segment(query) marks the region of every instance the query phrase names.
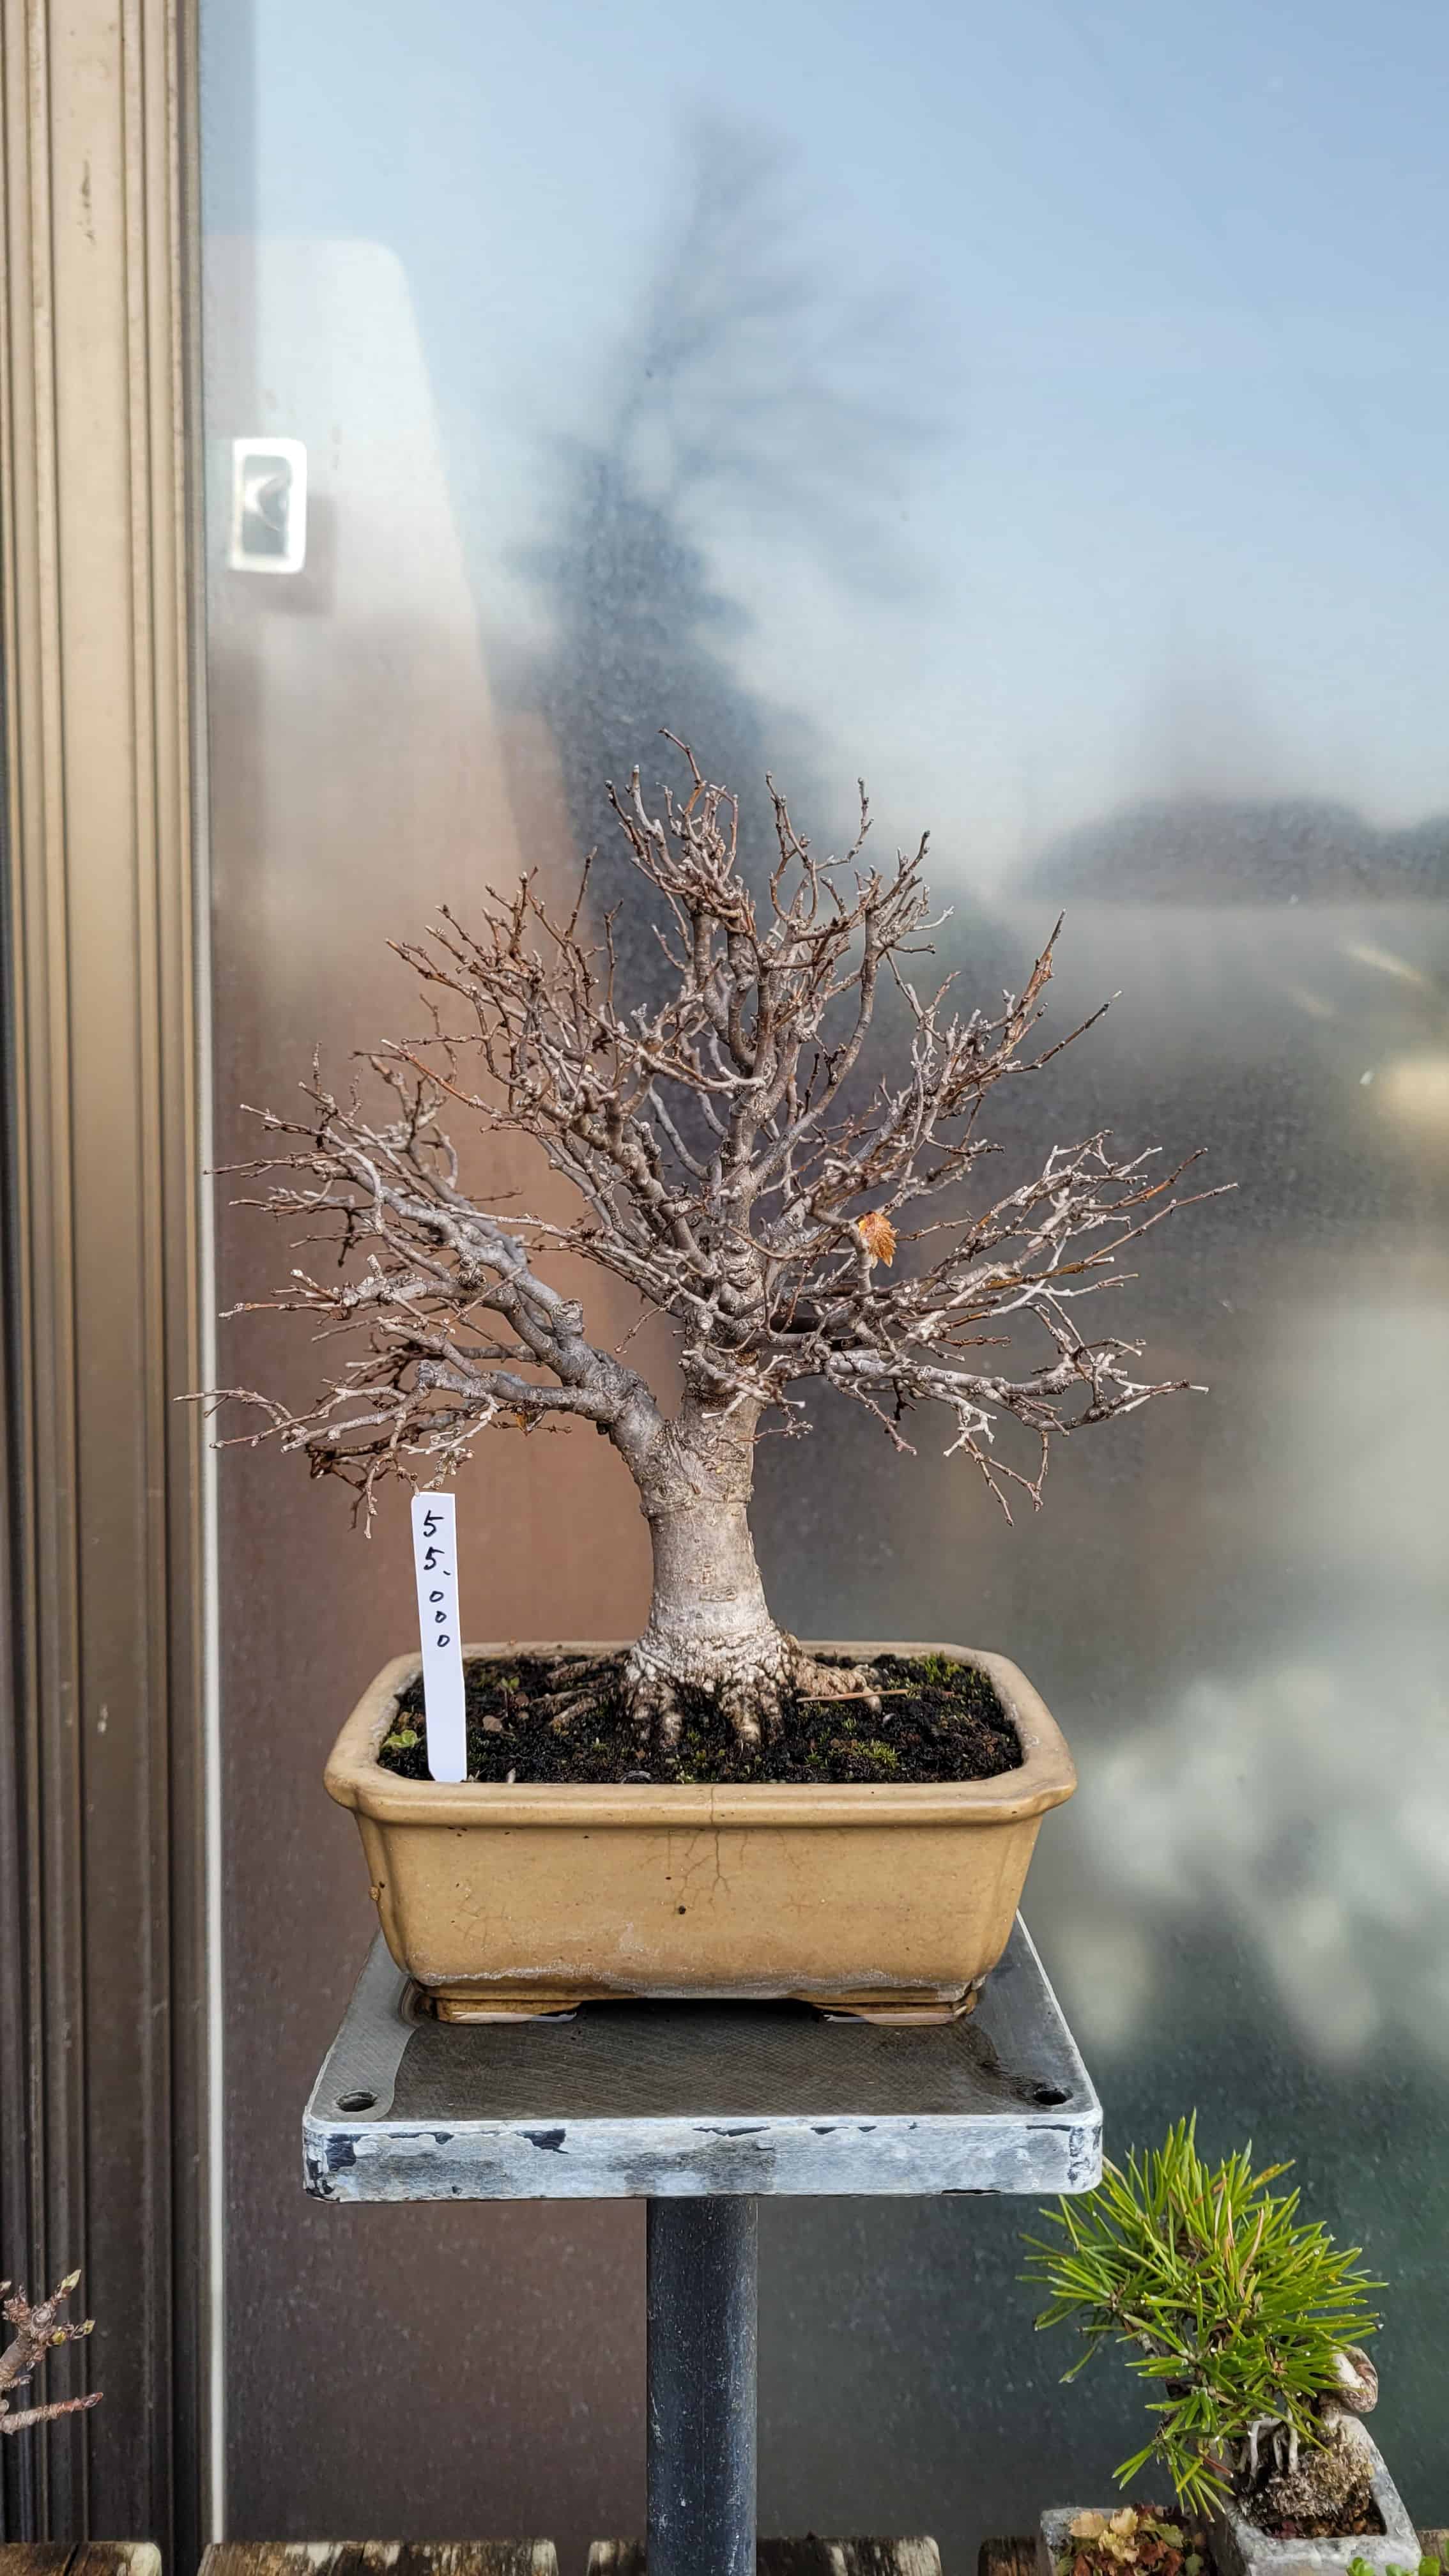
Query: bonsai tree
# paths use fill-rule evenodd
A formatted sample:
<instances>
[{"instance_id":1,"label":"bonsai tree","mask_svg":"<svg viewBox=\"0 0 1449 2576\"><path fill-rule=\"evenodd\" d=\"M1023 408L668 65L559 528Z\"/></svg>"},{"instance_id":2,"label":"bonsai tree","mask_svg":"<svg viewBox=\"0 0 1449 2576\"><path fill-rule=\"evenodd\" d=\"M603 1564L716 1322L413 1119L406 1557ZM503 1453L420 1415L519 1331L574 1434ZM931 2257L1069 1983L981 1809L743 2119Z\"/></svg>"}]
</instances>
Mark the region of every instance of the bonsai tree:
<instances>
[{"instance_id":1,"label":"bonsai tree","mask_svg":"<svg viewBox=\"0 0 1449 2576\"><path fill-rule=\"evenodd\" d=\"M611 915L589 928L587 871L570 911L552 911L530 874L510 894L487 893L473 929L446 910L424 941L399 947L431 1003L428 1033L389 1041L368 1058L386 1106L333 1095L315 1071L302 1121L260 1113L274 1148L241 1169L270 1178L263 1206L331 1240L338 1259L325 1279L298 1268L268 1304L310 1317L323 1341L354 1344L303 1412L251 1390L226 1390L269 1417L259 1432L355 1486L367 1517L382 1476L430 1485L454 1473L482 1431L584 1419L611 1442L634 1479L653 1545L649 1622L628 1657L622 1697L640 1741L665 1751L678 1737L682 1685L711 1692L746 1745L782 1726L794 1693L860 1695L870 1678L812 1661L769 1614L748 1522L756 1442L764 1423L803 1430L802 1384L819 1378L868 1412L899 1451L918 1408L944 1416L948 1443L1007 1509L1014 1489L1038 1503L1053 1436L1118 1418L1177 1385L1138 1376L1139 1344L1082 1334L1078 1301L1119 1278L1119 1255L1183 1200L1149 1155L1118 1158L1105 1131L1052 1147L1032 1175L994 1199L981 1188L992 1152L982 1117L998 1084L1042 1069L1068 1040L1031 1052L1056 932L1018 994L983 1012L915 981L930 944L925 842L877 870L860 864L871 817L862 787L858 835L842 859L817 857L770 783L775 840L756 895L741 864L737 805L681 745L688 791L651 811L636 772L612 806L644 895L657 903L664 998L641 1000L618 989ZM666 1407L627 1359L591 1340L583 1307L545 1274L557 1254L581 1255L676 1326L677 1404ZM467 1190L445 1120L531 1137L578 1196L570 1222L500 1211ZM872 1080L866 1046L886 991L899 1003L895 1065ZM561 1669L554 1718L565 1728L595 1714L590 1671ZM1030 1447L1019 1464L996 1445L1002 1425L1019 1427Z\"/></svg>"},{"instance_id":2,"label":"bonsai tree","mask_svg":"<svg viewBox=\"0 0 1449 2576\"><path fill-rule=\"evenodd\" d=\"M1071 2324L1084 2346L1065 2378L1074 2379L1105 2343L1128 2347L1130 2368L1151 2385L1152 2438L1115 2472L1122 2485L1153 2461L1165 2469L1186 2512L1206 2513L1231 2493L1258 2524L1303 2536L1359 2530L1368 2501L1373 2456L1359 2418L1377 2402L1377 2375L1359 2340L1377 2327L1367 2296L1380 2286L1358 2268L1359 2248L1337 2249L1321 2224L1298 2218L1299 2193L1275 2195L1269 2187L1288 2167L1255 2168L1248 2148L1209 2168L1196 2150L1194 2117L1172 2127L1161 2150L1131 2157L1125 2170L1108 2163L1100 2188L1049 2213L1052 2240L1029 2239L1028 2275L1051 2293L1037 2327ZM1090 2517L1100 2529L1073 2535L1086 2543L1102 2539L1102 2517Z\"/></svg>"},{"instance_id":3,"label":"bonsai tree","mask_svg":"<svg viewBox=\"0 0 1449 2576\"><path fill-rule=\"evenodd\" d=\"M64 2314L69 2298L80 2282L80 2271L72 2271L49 2298L32 2306L23 2291L13 2290L9 2281L0 2282L0 2314L14 2331L12 2339L0 2352L0 2435L13 2435L29 2427L93 2407L100 2401L100 2391L11 2411L8 2392L27 2386L35 2370L55 2348L90 2336L95 2321L68 2322Z\"/></svg>"}]
</instances>

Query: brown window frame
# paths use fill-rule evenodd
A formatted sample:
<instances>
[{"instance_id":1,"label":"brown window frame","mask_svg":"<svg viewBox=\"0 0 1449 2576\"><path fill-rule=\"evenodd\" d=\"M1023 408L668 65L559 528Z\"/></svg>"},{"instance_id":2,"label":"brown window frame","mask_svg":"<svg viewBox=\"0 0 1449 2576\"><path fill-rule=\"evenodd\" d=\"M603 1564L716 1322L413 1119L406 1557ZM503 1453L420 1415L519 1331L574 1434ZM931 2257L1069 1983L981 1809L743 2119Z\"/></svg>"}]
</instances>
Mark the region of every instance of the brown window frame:
<instances>
[{"instance_id":1,"label":"brown window frame","mask_svg":"<svg viewBox=\"0 0 1449 2576\"><path fill-rule=\"evenodd\" d=\"M10 2538L154 2537L185 2567L214 2523L208 2112L206 1479L203 1425L177 1397L200 1383L205 1350L204 1009L195 793L198 768L195 0L0 0L0 573L3 577L4 763L0 1172L5 1470L0 1545L0 2244L6 2270L34 2285L82 2262L102 2406L0 2447L0 2531Z\"/></svg>"}]
</instances>

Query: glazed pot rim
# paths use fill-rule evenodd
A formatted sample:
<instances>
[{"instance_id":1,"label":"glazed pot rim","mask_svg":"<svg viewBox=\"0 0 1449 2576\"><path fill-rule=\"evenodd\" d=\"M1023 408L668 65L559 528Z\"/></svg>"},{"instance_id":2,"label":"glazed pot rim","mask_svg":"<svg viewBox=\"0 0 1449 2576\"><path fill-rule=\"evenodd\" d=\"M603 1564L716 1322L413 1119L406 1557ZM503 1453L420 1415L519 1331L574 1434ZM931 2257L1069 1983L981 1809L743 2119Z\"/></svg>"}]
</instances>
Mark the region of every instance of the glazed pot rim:
<instances>
[{"instance_id":1,"label":"glazed pot rim","mask_svg":"<svg viewBox=\"0 0 1449 2576\"><path fill-rule=\"evenodd\" d=\"M1041 1697L1018 1667L1004 1656L947 1642L805 1640L810 1651L871 1659L887 1653L912 1657L939 1654L985 1672L1018 1735L1023 1758L1018 1768L989 1780L933 1783L444 1783L401 1779L375 1758L401 1694L422 1669L418 1650L392 1659L373 1680L341 1730L326 1768L325 1786L336 1802L380 1823L448 1827L678 1828L775 1826L814 1827L1009 1823L1044 1814L1072 1796L1077 1776L1065 1740ZM513 1640L464 1646L464 1662L557 1653L600 1654L625 1652L632 1640Z\"/></svg>"}]
</instances>

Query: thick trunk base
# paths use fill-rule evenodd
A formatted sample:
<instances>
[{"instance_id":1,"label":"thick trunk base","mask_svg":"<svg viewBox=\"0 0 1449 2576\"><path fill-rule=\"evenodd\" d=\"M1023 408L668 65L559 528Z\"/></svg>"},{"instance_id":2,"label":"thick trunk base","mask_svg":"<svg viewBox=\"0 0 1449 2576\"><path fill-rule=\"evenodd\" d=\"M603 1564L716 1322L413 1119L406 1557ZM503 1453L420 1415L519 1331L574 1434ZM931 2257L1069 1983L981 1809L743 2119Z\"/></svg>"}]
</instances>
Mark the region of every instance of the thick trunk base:
<instances>
[{"instance_id":1,"label":"thick trunk base","mask_svg":"<svg viewBox=\"0 0 1449 2576\"><path fill-rule=\"evenodd\" d=\"M700 1692L715 1702L744 1750L779 1740L791 1700L801 1697L855 1698L880 1706L870 1675L820 1664L772 1619L766 1602L748 1520L759 1406L709 1407L690 1397L637 1478L654 1556L650 1620L625 1661L624 1694L634 1741L641 1763L673 1752L685 1722L681 1693ZM561 1731L587 1724L599 1714L599 1698L587 1675L575 1673L551 1713Z\"/></svg>"}]
</instances>

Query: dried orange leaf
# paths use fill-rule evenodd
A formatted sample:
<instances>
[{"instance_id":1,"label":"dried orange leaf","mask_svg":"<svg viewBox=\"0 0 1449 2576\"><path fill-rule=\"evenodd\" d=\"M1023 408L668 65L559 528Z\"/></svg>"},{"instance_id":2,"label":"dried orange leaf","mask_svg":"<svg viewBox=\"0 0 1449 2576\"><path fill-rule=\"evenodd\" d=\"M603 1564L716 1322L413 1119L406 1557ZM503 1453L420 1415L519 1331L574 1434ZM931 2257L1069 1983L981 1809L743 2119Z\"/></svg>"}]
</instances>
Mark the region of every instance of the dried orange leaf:
<instances>
[{"instance_id":1,"label":"dried orange leaf","mask_svg":"<svg viewBox=\"0 0 1449 2576\"><path fill-rule=\"evenodd\" d=\"M892 1266L897 1240L895 1230L887 1217L879 1211L870 1211L857 1220L857 1230L871 1260Z\"/></svg>"}]
</instances>

